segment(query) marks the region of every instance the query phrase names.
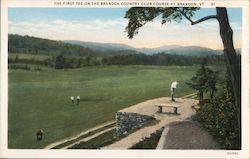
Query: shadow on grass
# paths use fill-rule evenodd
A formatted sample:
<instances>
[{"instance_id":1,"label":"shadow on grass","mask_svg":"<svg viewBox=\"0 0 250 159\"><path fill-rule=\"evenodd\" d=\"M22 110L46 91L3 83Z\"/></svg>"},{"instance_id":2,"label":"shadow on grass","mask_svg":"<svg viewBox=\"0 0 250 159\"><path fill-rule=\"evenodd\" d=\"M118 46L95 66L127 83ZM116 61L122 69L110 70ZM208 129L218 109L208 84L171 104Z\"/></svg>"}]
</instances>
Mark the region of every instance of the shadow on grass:
<instances>
[{"instance_id":1,"label":"shadow on grass","mask_svg":"<svg viewBox=\"0 0 250 159\"><path fill-rule=\"evenodd\" d=\"M80 99L80 101L107 101L108 99L109 98L105 98L93 97L88 97Z\"/></svg>"}]
</instances>

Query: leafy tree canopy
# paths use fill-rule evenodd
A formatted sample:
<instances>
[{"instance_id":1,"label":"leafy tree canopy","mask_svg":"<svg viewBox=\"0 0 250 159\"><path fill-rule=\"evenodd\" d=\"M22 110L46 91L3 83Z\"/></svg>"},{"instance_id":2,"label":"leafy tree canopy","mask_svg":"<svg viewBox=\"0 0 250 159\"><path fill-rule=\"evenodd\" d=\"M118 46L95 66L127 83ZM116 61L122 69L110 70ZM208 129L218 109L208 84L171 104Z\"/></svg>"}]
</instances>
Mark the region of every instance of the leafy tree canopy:
<instances>
[{"instance_id":1,"label":"leafy tree canopy","mask_svg":"<svg viewBox=\"0 0 250 159\"><path fill-rule=\"evenodd\" d=\"M156 17L161 16L161 23L164 24L167 22L171 22L173 20L177 22L179 22L183 19L183 15L186 18L192 20L190 19L195 13L195 11L199 10L199 8L189 7L171 7L167 8L157 7L131 7L126 13L125 18L129 19L129 22L127 27L126 28L127 33L128 31L128 36L129 38L133 38L134 35L139 33L138 32L139 28L143 26L148 22L153 21ZM192 26L194 23L193 21Z\"/></svg>"}]
</instances>

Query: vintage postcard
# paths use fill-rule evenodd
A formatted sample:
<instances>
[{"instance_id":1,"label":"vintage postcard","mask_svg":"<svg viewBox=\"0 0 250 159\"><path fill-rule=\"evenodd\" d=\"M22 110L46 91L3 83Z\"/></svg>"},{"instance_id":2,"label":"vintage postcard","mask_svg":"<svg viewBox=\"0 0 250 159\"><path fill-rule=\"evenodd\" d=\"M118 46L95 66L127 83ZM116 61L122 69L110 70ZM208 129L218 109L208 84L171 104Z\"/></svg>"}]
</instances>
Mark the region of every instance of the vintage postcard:
<instances>
[{"instance_id":1,"label":"vintage postcard","mask_svg":"<svg viewBox=\"0 0 250 159\"><path fill-rule=\"evenodd\" d=\"M249 158L249 17L249 0L216 1L201 0L195 1L143 0L111 0L107 1L97 0L1 0L1 136L0 158L7 158Z\"/></svg>"}]
</instances>

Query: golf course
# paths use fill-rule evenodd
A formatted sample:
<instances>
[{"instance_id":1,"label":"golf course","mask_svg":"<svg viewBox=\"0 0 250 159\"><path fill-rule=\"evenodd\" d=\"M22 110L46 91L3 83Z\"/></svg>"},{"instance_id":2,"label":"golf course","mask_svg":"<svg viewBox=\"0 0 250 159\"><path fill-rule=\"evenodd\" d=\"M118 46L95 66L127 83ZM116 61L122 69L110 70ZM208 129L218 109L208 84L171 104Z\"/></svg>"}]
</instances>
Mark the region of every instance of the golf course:
<instances>
[{"instance_id":1,"label":"golf course","mask_svg":"<svg viewBox=\"0 0 250 159\"><path fill-rule=\"evenodd\" d=\"M91 128L99 124L114 120L116 111L129 106L143 101L149 99L166 96L170 96L170 88L171 82L175 80L179 81L177 92L177 96L182 96L194 92L185 83L194 73L197 67L195 66L95 66L76 69L57 70L49 68L45 68L41 71L9 70L9 104L8 111L9 133L8 137L9 141L9 148L42 148L47 145L58 140L75 135L83 131ZM37 129L42 129L44 132L44 139L37 143L35 134ZM75 97L79 95L81 97L79 105L72 104L70 99L71 95Z\"/></svg>"}]
</instances>

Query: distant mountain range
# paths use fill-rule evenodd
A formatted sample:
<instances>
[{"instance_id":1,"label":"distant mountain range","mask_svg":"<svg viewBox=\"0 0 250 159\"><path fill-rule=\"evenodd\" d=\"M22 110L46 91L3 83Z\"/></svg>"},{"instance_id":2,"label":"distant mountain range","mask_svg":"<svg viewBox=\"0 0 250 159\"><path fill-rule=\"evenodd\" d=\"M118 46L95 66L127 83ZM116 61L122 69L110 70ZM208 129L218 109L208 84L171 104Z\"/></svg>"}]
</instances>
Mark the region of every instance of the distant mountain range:
<instances>
[{"instance_id":1,"label":"distant mountain range","mask_svg":"<svg viewBox=\"0 0 250 159\"><path fill-rule=\"evenodd\" d=\"M124 44L107 43L103 43L91 42L86 42L74 40L65 40L64 42L72 44L79 45L84 47L89 48L93 50L105 51L109 50L107 51L113 51L130 50L134 50L134 48L128 45Z\"/></svg>"},{"instance_id":2,"label":"distant mountain range","mask_svg":"<svg viewBox=\"0 0 250 159\"><path fill-rule=\"evenodd\" d=\"M8 39L9 45L9 49L8 47L10 53L24 53L47 54L56 55L60 54L88 56L102 57L118 55L139 54L153 55L156 54L161 53L175 55L197 56L202 57L214 55L218 55L222 54L222 50L215 50L208 48L196 46L187 46L171 45L167 45L155 48L135 48L131 46L123 44L105 43L90 42L74 41L76 40L58 41L52 40L39 38L30 36L25 36L9 34ZM240 52L240 49L237 49L237 52Z\"/></svg>"},{"instance_id":3,"label":"distant mountain range","mask_svg":"<svg viewBox=\"0 0 250 159\"><path fill-rule=\"evenodd\" d=\"M218 55L222 54L222 51L220 50L215 50L208 48L196 46L189 46L171 45L167 45L155 48L135 48L131 46L123 44L107 43L106 43L86 42L73 40L68 40L64 41L64 42L72 44L79 45L85 48L87 48L98 51L107 52L127 51L134 51L134 53L143 53L149 55L151 55L159 53L174 54L178 55L197 56L205 56Z\"/></svg>"}]
</instances>

